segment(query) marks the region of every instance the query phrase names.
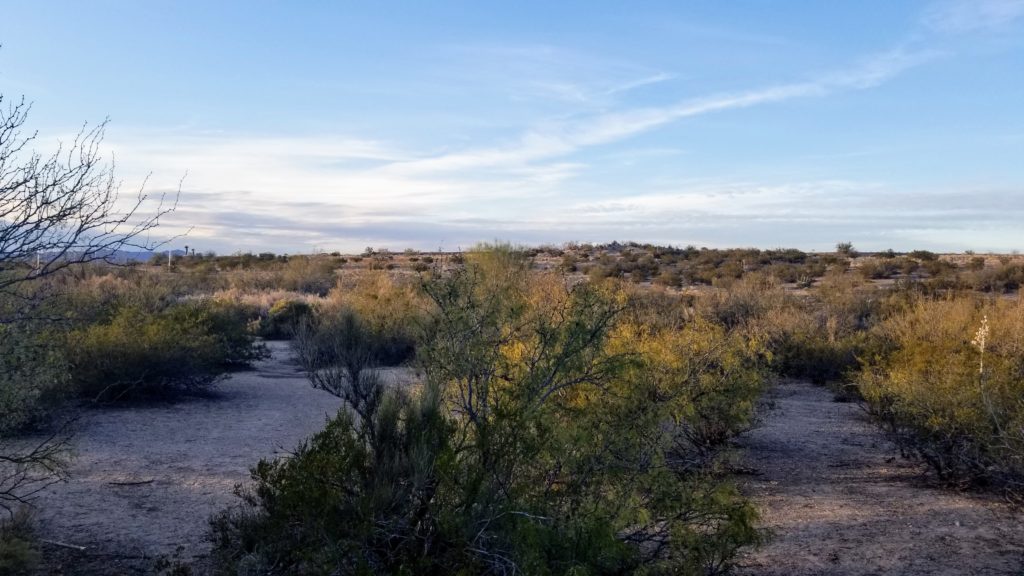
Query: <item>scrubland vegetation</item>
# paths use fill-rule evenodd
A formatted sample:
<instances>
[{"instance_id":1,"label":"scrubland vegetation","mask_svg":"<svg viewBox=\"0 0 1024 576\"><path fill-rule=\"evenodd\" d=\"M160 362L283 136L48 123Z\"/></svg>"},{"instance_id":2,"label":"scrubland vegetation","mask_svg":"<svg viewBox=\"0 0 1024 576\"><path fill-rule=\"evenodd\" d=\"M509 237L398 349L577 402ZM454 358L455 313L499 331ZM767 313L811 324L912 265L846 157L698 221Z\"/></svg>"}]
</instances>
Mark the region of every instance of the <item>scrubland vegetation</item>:
<instances>
[{"instance_id":1,"label":"scrubland vegetation","mask_svg":"<svg viewBox=\"0 0 1024 576\"><path fill-rule=\"evenodd\" d=\"M192 255L120 267L85 263L23 288L47 293L30 317L0 325L0 448L31 431L59 430L69 410L109 403L163 402L215 393L217 379L266 355L261 339L290 340L310 384L340 398L346 407L289 457L255 464L252 483L240 488L242 505L213 519L214 557L222 573L266 574L459 573L597 574L723 572L741 550L764 540L753 506L734 488L732 439L754 425L759 397L775 377L806 379L833 389L838 400L861 402L908 456L927 464L943 482L1020 496L1024 472L1024 314L1017 291L1024 266L1017 257L838 252L817 255L793 250L720 250L611 244L525 249L486 245L463 254L368 251L358 256ZM62 440L26 462L0 467L0 504L13 511L39 487L61 479L67 445ZM23 519L2 529L0 560L28 565L39 557ZM383 379L380 367L411 366L419 376L412 386ZM18 306L8 294L7 311Z\"/></svg>"},{"instance_id":2,"label":"scrubland vegetation","mask_svg":"<svg viewBox=\"0 0 1024 576\"><path fill-rule=\"evenodd\" d=\"M1019 298L1011 301L962 297L907 302L872 329L878 345L853 380L876 417L891 431L903 449L925 460L942 479L957 483L992 485L1019 499L1024 493L1024 307Z\"/></svg>"},{"instance_id":3,"label":"scrubland vegetation","mask_svg":"<svg viewBox=\"0 0 1024 576\"><path fill-rule=\"evenodd\" d=\"M749 425L763 380L755 345L709 320L693 318L676 299L649 298L613 284L567 283L560 274L533 272L523 254L500 248L469 253L464 267L424 279L419 292L396 287L372 293L380 301L404 301L405 323L417 326L416 361L425 376L420 388L408 390L384 387L370 368L398 360L387 320L359 311L356 304L322 308L323 319L296 340L300 358L315 385L341 397L349 407L290 459L261 463L254 471L255 487L243 492L250 509L226 514L214 523L218 555L229 569L258 573L622 573L642 569L701 573L723 569L738 548L758 541L752 510L723 476L720 455L726 441Z\"/></svg>"}]
</instances>

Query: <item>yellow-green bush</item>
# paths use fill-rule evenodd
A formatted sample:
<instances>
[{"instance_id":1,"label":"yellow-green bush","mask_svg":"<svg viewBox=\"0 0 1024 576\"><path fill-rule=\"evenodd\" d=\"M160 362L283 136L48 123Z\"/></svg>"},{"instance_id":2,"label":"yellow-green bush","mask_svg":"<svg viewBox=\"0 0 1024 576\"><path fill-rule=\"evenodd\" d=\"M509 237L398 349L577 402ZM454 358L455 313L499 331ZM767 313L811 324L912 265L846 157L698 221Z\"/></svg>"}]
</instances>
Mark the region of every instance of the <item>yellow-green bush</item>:
<instances>
[{"instance_id":1,"label":"yellow-green bush","mask_svg":"<svg viewBox=\"0 0 1024 576\"><path fill-rule=\"evenodd\" d=\"M466 253L464 266L427 280L418 301L428 303L426 329L417 359L426 380L415 390L388 389L361 370L342 371L325 387L349 405L289 459L261 463L253 470L254 488L244 493L248 508L219 516L214 522L215 554L224 572L259 574L706 574L726 570L740 548L758 542L754 510L720 474L720 454L727 440L750 423L763 378L756 341L713 321L693 318L672 298L639 298L616 282L570 284L562 275L530 272L521 252L498 246ZM331 341L338 364L364 357L366 322L351 304ZM665 318L655 325L636 320L652 316ZM313 377L325 374L332 366L319 366Z\"/></svg>"},{"instance_id":2,"label":"yellow-green bush","mask_svg":"<svg viewBox=\"0 0 1024 576\"><path fill-rule=\"evenodd\" d=\"M192 300L155 313L128 306L119 308L109 320L85 326L71 332L66 339L66 353L73 385L77 392L88 398L104 401L154 395L163 396L206 387L228 370L244 366L264 353L262 348L256 346L247 328L248 318L243 311L224 303Z\"/></svg>"},{"instance_id":3,"label":"yellow-green bush","mask_svg":"<svg viewBox=\"0 0 1024 576\"><path fill-rule=\"evenodd\" d=\"M896 311L875 329L883 349L868 360L856 381L874 414L892 431L905 449L921 457L943 478L954 482L993 482L1020 494L1024 479L1024 303L1019 299L984 299L965 296L942 300L917 300Z\"/></svg>"},{"instance_id":4,"label":"yellow-green bush","mask_svg":"<svg viewBox=\"0 0 1024 576\"><path fill-rule=\"evenodd\" d=\"M332 318L339 318L349 312L357 315L368 331L374 335L379 345L379 362L383 365L398 365L411 359L415 354L417 344L429 320L428 309L429 304L421 290L421 279L417 276L400 277L386 271L368 271L336 286L329 294L325 302L316 307L314 316L330 324Z\"/></svg>"},{"instance_id":5,"label":"yellow-green bush","mask_svg":"<svg viewBox=\"0 0 1024 576\"><path fill-rule=\"evenodd\" d=\"M274 303L267 311L266 315L261 316L257 329L258 334L264 338L273 340L293 338L301 323L311 315L313 308L307 302L300 300L292 300L282 299Z\"/></svg>"},{"instance_id":6,"label":"yellow-green bush","mask_svg":"<svg viewBox=\"0 0 1024 576\"><path fill-rule=\"evenodd\" d=\"M763 323L769 336L773 367L780 375L798 378L806 378L817 384L843 383L860 367L859 359L874 345L869 330L880 316L887 294L848 275L830 274L805 299L786 298L781 305L768 313Z\"/></svg>"}]
</instances>

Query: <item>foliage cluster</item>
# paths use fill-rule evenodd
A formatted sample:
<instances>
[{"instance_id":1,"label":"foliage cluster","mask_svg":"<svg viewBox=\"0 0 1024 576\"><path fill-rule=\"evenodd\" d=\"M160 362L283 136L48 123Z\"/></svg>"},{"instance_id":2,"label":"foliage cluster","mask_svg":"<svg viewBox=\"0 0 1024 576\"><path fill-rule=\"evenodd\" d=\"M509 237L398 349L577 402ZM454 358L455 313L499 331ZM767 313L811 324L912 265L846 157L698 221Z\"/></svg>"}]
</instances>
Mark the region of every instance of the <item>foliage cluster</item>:
<instances>
[{"instance_id":1,"label":"foliage cluster","mask_svg":"<svg viewBox=\"0 0 1024 576\"><path fill-rule=\"evenodd\" d=\"M255 488L242 492L248 507L221 515L214 522L216 554L223 571L257 574L515 574L713 573L726 569L740 548L758 541L753 509L720 475L726 441L749 424L763 380L758 345L745 333L688 313L678 298L643 297L615 283L567 283L561 275L532 272L521 252L498 246L467 253L464 266L426 279L417 296L424 335L420 338L416 362L425 377L415 390L387 386L375 375L381 352L367 336L389 323L366 317L355 297L316 334L321 340L300 338L296 346L314 383L340 396L348 406L288 459L262 462L253 470Z\"/></svg>"},{"instance_id":2,"label":"foliage cluster","mask_svg":"<svg viewBox=\"0 0 1024 576\"><path fill-rule=\"evenodd\" d=\"M268 308L265 314L261 316L256 327L258 335L269 340L285 340L290 339L295 335L302 323L309 318L313 310L312 306L303 300L291 299L280 299Z\"/></svg>"},{"instance_id":3,"label":"foliage cluster","mask_svg":"<svg viewBox=\"0 0 1024 576\"><path fill-rule=\"evenodd\" d=\"M919 298L909 302L881 322L874 331L882 347L867 360L856 381L873 414L891 431L904 450L923 459L945 480L960 483L997 485L1017 495L1024 494L1024 304L1021 300L989 299L966 297L938 299Z\"/></svg>"},{"instance_id":4,"label":"foliage cluster","mask_svg":"<svg viewBox=\"0 0 1024 576\"><path fill-rule=\"evenodd\" d=\"M32 528L30 518L27 511L23 510L7 518L0 519L0 574L9 575L25 575L33 573L41 558Z\"/></svg>"},{"instance_id":5,"label":"foliage cluster","mask_svg":"<svg viewBox=\"0 0 1024 576\"><path fill-rule=\"evenodd\" d=\"M97 401L106 401L156 396L169 396L206 387L227 371L244 366L262 356L263 350L257 346L248 330L249 317L244 310L226 303L204 300L195 300L175 304L156 312L132 305L118 306L108 319L73 330L66 338L66 351L73 387L77 393Z\"/></svg>"}]
</instances>

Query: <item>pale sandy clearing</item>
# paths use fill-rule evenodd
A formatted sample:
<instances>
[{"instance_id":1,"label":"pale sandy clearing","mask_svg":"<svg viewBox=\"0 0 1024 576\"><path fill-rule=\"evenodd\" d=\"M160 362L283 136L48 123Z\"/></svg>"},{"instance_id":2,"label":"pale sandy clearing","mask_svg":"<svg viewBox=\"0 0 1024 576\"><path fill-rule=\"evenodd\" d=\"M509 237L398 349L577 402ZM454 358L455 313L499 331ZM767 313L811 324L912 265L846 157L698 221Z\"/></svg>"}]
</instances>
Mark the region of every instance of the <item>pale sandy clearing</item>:
<instances>
[{"instance_id":1,"label":"pale sandy clearing","mask_svg":"<svg viewBox=\"0 0 1024 576\"><path fill-rule=\"evenodd\" d=\"M745 453L745 465L755 473L745 483L745 492L754 498L762 512L764 525L776 534L767 546L742 558L741 574L790 576L805 575L983 575L1024 574L1024 513L993 497L963 493L927 484L919 467L901 458L854 403L836 403L828 390L804 382L786 382L776 386L767 399L775 406L765 412L763 424L740 440Z\"/></svg>"},{"instance_id":2,"label":"pale sandy clearing","mask_svg":"<svg viewBox=\"0 0 1024 576\"><path fill-rule=\"evenodd\" d=\"M41 573L86 574L123 574L148 573L155 558L164 554L201 567L210 547L205 541L208 517L237 500L232 493L234 485L248 480L248 471L259 459L282 454L324 426L325 418L336 413L341 402L325 392L314 390L290 360L287 343L271 342L273 358L259 363L253 371L237 373L217 385L214 397L189 399L174 403L86 410L78 424L74 441L77 454L70 471L71 481L51 488L37 501L40 538L87 547L84 553L50 544L43 547L47 562ZM406 377L401 371L389 370L391 378Z\"/></svg>"}]
</instances>

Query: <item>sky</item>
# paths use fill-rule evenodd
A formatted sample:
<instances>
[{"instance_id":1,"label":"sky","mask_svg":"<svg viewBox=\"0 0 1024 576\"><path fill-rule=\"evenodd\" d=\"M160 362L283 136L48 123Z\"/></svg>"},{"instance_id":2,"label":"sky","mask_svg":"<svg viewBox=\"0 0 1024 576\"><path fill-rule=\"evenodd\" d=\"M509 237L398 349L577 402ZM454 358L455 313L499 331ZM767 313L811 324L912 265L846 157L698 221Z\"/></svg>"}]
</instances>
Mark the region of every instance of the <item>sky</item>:
<instances>
[{"instance_id":1,"label":"sky","mask_svg":"<svg viewBox=\"0 0 1024 576\"><path fill-rule=\"evenodd\" d=\"M684 246L833 249L837 242L851 242L860 250L1010 251L1024 248L1024 0L632 2L399 2L0 1L0 92L8 102L23 95L34 104L29 121L42 152L71 139L79 128L109 119L104 144L128 197L143 184L153 196L180 188L179 206L157 231L201 250L292 253L376 248L457 249L496 239L532 245L627 240Z\"/></svg>"}]
</instances>

